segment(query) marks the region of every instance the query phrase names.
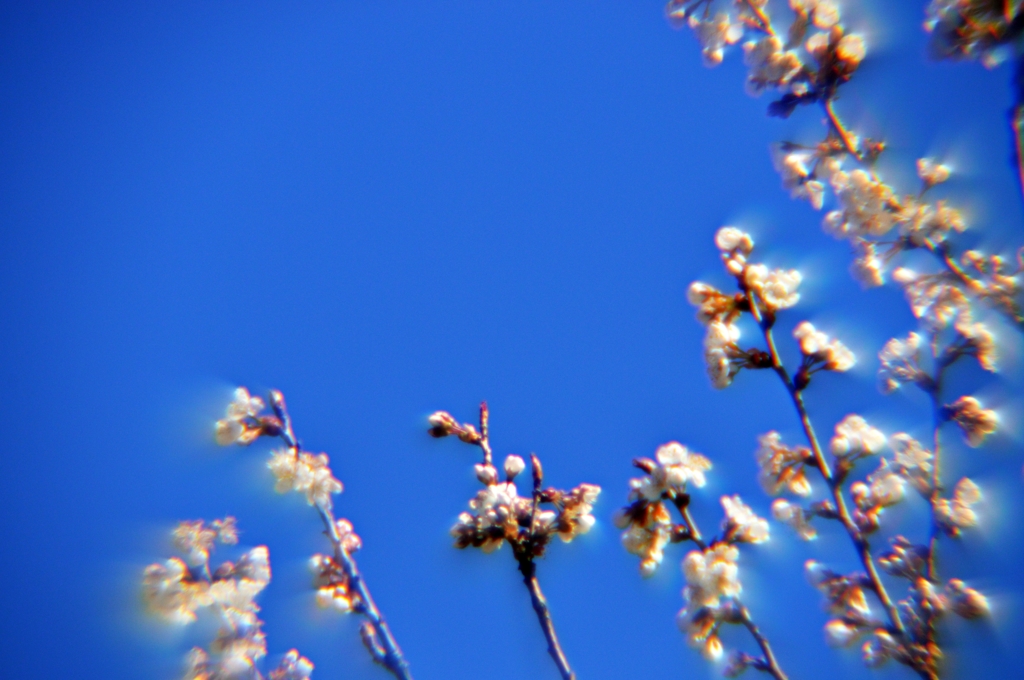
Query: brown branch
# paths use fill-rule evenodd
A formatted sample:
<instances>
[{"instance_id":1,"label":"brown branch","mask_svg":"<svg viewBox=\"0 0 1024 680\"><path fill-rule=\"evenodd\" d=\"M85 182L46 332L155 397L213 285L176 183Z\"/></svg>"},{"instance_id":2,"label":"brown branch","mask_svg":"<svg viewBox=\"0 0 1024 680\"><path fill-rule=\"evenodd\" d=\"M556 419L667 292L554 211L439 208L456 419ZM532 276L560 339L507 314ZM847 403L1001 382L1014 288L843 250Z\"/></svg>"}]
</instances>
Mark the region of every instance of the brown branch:
<instances>
[{"instance_id":1,"label":"brown branch","mask_svg":"<svg viewBox=\"0 0 1024 680\"><path fill-rule=\"evenodd\" d=\"M788 680L788 676L783 672L766 637L761 633L759 628L753 621L748 610L745 605L739 603L739 611L742 623L748 630L752 636L757 642L764 656L766 667L760 669L770 674L777 680Z\"/></svg>"},{"instance_id":2,"label":"brown branch","mask_svg":"<svg viewBox=\"0 0 1024 680\"><path fill-rule=\"evenodd\" d=\"M757 6L750 0L744 0L744 3L759 21L761 25L761 29L771 36L775 36L776 33L771 24L770 18L766 14L762 8Z\"/></svg>"},{"instance_id":3,"label":"brown branch","mask_svg":"<svg viewBox=\"0 0 1024 680\"><path fill-rule=\"evenodd\" d=\"M827 115L830 125L839 137L848 153L852 155L859 161L863 162L864 158L853 143L850 133L839 118L834 109L833 101L832 97L828 97L823 100L823 107Z\"/></svg>"},{"instance_id":4,"label":"brown branch","mask_svg":"<svg viewBox=\"0 0 1024 680\"><path fill-rule=\"evenodd\" d=\"M572 670L562 649L556 633L547 603L536 576L536 566L531 556L527 555L517 556L519 568L523 576L523 581L530 593L532 605L548 644L548 651L564 680L576 680L576 675Z\"/></svg>"}]
</instances>

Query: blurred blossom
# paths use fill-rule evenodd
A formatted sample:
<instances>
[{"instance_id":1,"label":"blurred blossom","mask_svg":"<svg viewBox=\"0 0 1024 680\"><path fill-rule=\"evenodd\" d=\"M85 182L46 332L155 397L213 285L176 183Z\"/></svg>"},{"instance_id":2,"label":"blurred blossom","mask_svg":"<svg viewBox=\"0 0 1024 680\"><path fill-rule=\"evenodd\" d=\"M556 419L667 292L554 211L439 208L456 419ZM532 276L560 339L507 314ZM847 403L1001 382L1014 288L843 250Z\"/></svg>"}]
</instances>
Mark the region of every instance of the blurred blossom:
<instances>
[{"instance_id":1,"label":"blurred blossom","mask_svg":"<svg viewBox=\"0 0 1024 680\"><path fill-rule=\"evenodd\" d=\"M886 438L882 432L871 426L860 415L852 414L845 417L835 428L835 434L831 441L831 450L834 455L839 456L873 455L879 453L886 444Z\"/></svg>"}]
</instances>

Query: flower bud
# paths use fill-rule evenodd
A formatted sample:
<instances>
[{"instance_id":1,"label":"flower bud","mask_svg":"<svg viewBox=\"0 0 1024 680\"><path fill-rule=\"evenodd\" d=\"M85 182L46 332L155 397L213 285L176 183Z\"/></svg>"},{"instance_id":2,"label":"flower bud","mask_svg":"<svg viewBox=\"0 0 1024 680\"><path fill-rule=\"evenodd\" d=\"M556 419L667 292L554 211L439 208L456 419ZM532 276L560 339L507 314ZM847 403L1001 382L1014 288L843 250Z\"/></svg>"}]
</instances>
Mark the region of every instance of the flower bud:
<instances>
[{"instance_id":1,"label":"flower bud","mask_svg":"<svg viewBox=\"0 0 1024 680\"><path fill-rule=\"evenodd\" d=\"M514 478L525 470L525 462L521 457L514 455L508 455L504 463L504 470L507 477L510 481Z\"/></svg>"},{"instance_id":2,"label":"flower bud","mask_svg":"<svg viewBox=\"0 0 1024 680\"><path fill-rule=\"evenodd\" d=\"M465 443L476 444L482 441L482 436L479 434L474 426L470 424L466 424L457 430L459 439Z\"/></svg>"},{"instance_id":3,"label":"flower bud","mask_svg":"<svg viewBox=\"0 0 1024 680\"><path fill-rule=\"evenodd\" d=\"M493 465L476 464L474 467L477 479L484 485L489 486L496 484L498 480L498 474Z\"/></svg>"},{"instance_id":4,"label":"flower bud","mask_svg":"<svg viewBox=\"0 0 1024 680\"><path fill-rule=\"evenodd\" d=\"M459 428L456 420L448 413L443 411L439 411L429 416L428 421L432 427L428 430L430 435L438 438L450 435L455 430Z\"/></svg>"}]
</instances>

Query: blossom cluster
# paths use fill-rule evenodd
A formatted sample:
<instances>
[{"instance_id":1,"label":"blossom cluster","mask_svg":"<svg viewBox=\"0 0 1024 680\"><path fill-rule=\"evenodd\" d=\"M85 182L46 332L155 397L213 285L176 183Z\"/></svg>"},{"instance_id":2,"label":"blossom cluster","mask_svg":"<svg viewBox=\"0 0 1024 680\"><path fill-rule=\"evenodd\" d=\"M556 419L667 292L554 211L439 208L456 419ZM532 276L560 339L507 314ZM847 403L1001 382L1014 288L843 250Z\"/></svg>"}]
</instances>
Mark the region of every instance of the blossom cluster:
<instances>
[{"instance_id":1,"label":"blossom cluster","mask_svg":"<svg viewBox=\"0 0 1024 680\"><path fill-rule=\"evenodd\" d=\"M993 2L989 0L932 0L927 9L925 27L933 36L933 50L941 56L959 59L979 59L989 68L995 67L1009 56L1012 47L1011 42L1019 38L1021 17L1024 7L1018 1Z\"/></svg>"},{"instance_id":2,"label":"blossom cluster","mask_svg":"<svg viewBox=\"0 0 1024 680\"><path fill-rule=\"evenodd\" d=\"M922 185L918 194L903 194L879 177L873 162L885 148L884 143L859 136L845 127L832 105L840 87L850 80L867 54L865 38L844 28L839 4L832 0L789 0L793 18L786 32L773 22L766 0L670 0L665 11L672 22L693 27L707 65L715 66L722 62L728 47L743 42L744 61L748 67L747 89L755 96L772 89L782 95L769 106L769 114L787 117L799 106L815 103L824 106L829 129L823 141L809 144L784 141L773 148L774 161L787 191L821 211L832 201L822 223L826 232L850 242L855 255L850 271L864 286L882 286L887 271L900 252L926 248L939 261L942 286L985 300L1019 324L1024 318L1019 305L1021 265L1011 266L1003 257L969 249L954 259L947 242L950 236L964 231L968 225L962 213L944 200L929 200L929 190L949 180L953 169L933 158L921 158L916 165ZM925 27L933 33L937 55L961 58L982 58L989 67L1007 56L1015 48L1024 26L1021 3L978 0L932 0ZM1018 103L1014 119L1015 135L1024 130L1024 103Z\"/></svg>"},{"instance_id":3,"label":"blossom cluster","mask_svg":"<svg viewBox=\"0 0 1024 680\"><path fill-rule=\"evenodd\" d=\"M705 363L713 386L720 389L728 386L742 369L774 368L770 354L758 348L743 348L739 345L740 331L738 323L745 312L751 314L758 323L770 327L779 311L796 305L800 297L798 290L803 277L798 270L771 269L766 265L747 261L755 246L749 234L735 227L726 226L717 231L715 241L727 272L737 280L739 292L729 295L709 284L699 281L691 284L688 293L689 302L698 308L697 318L706 328L704 347ZM811 322L803 321L793 330L803 357L803 363L795 379L801 389L809 383L812 374L819 371L846 372L854 366L856 358L852 351L840 341L819 330Z\"/></svg>"},{"instance_id":4,"label":"blossom cluster","mask_svg":"<svg viewBox=\"0 0 1024 680\"><path fill-rule=\"evenodd\" d=\"M304 495L308 504L315 507L322 520L333 551L332 555L315 554L310 561L317 605L343 612L358 612L364 619L360 629L361 637L372 658L400 680L411 680L407 663L390 630L371 598L364 579L351 556L363 545L349 520L334 518L332 496L343 491L343 484L333 476L328 455L304 451L294 432L283 394L272 389L267 400L251 395L245 387L238 387L223 419L216 422L215 439L219 444L248 446L262 437L280 438L285 446L272 451L267 466L275 479L275 489L279 494L295 491ZM272 677L281 680L301 680L306 668L313 668L304 659L288 656L288 667ZM214 525L218 532L233 531L233 526Z\"/></svg>"},{"instance_id":5,"label":"blossom cluster","mask_svg":"<svg viewBox=\"0 0 1024 680\"><path fill-rule=\"evenodd\" d=\"M584 483L570 490L563 490L552 487L542 488L543 474L539 459L531 454L532 491L521 496L515 480L527 467L522 457L513 454L507 455L502 466L503 480L493 464L487 432L487 410L484 404L481 408L481 430L470 424L460 424L447 412L439 411L429 416L430 434L435 437L456 436L464 442L479 446L484 454L484 461L474 466L477 479L484 486L469 502L469 510L461 513L450 531L456 548L477 547L489 553L508 542L519 559L530 559L543 555L548 544L557 535L564 543L590 531L595 521L592 510L601 490L598 486Z\"/></svg>"},{"instance_id":6,"label":"blossom cluster","mask_svg":"<svg viewBox=\"0 0 1024 680\"><path fill-rule=\"evenodd\" d=\"M216 541L233 546L238 540L236 523L233 516L207 524L201 520L181 522L172 533L174 544L186 557L186 561L176 557L148 566L144 571L142 585L143 598L151 612L163 619L178 624L188 624L196 621L200 612L209 612L219 624L216 636L207 648L195 647L187 654L184 680L263 680L258 666L268 652L255 598L266 588L271 579L268 548L260 545L246 552L235 562L228 561L211 571L208 561ZM292 649L269 675L270 680L304 680L310 677L314 665Z\"/></svg>"},{"instance_id":7,"label":"blossom cluster","mask_svg":"<svg viewBox=\"0 0 1024 680\"><path fill-rule=\"evenodd\" d=\"M329 458L325 453L315 454L301 450L295 441L291 441L286 437L286 447L272 452L268 466L276 480L275 489L279 494L294 491L304 494L308 503L328 510L332 508L332 495L341 493L343 486L334 476L329 465ZM281 437L290 426L283 408L283 397L276 391L271 393L272 414L264 413L265 405L262 398L251 396L245 387L240 387L235 390L233 401L228 405L225 418L217 421L215 434L217 442L224 446L235 444L246 446L250 445L262 436Z\"/></svg>"},{"instance_id":8,"label":"blossom cluster","mask_svg":"<svg viewBox=\"0 0 1024 680\"><path fill-rule=\"evenodd\" d=\"M309 565L314 577L314 587L316 591L316 604L322 608L332 608L344 613L350 612L360 606L359 595L352 588L350 578L340 563L332 556L316 554L311 558ZM337 531L345 552L350 555L362 548L362 539L354 531L352 524L346 518L335 521Z\"/></svg>"},{"instance_id":9,"label":"blossom cluster","mask_svg":"<svg viewBox=\"0 0 1024 680\"><path fill-rule=\"evenodd\" d=\"M678 442L669 442L656 449L654 459L638 458L632 462L645 475L630 480L626 506L617 511L614 522L623 532L621 536L623 547L630 553L640 557L640 573L646 577L651 576L663 560L665 545L692 540L698 547L685 556L681 564L686 583L683 594L684 605L677 618L680 628L692 645L699 647L709 660L721 659L725 651L717 631L726 623L753 625L739 598L742 588L738 572L739 544L758 544L769 540L769 523L754 513L737 495L721 497L724 514L721 535L706 543L689 513L690 487L704 487L711 464L707 458L691 451ZM768 667L769 661L737 652L730 665L737 674L750 664ZM674 507L681 518L679 522L673 522L670 507Z\"/></svg>"}]
</instances>

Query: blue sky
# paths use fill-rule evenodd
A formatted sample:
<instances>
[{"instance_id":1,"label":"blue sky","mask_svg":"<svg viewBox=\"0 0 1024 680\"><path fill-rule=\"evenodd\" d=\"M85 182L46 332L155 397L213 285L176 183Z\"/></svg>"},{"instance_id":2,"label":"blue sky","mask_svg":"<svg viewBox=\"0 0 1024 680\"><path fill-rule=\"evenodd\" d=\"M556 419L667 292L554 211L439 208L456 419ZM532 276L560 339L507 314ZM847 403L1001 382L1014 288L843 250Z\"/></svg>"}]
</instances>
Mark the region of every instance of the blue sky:
<instances>
[{"instance_id":1,"label":"blue sky","mask_svg":"<svg viewBox=\"0 0 1024 680\"><path fill-rule=\"evenodd\" d=\"M752 230L767 261L805 271L805 298L781 323L785 329L806 318L838 334L861 355L861 371L819 380L807 394L819 430L856 411L887 429L924 433L928 407L913 395L879 396L872 358L884 341L914 327L898 290L863 291L847 276L847 248L820 232L820 215L787 197L771 164L767 145L782 138L816 140L822 128L814 110L781 122L763 115L767 101L746 96L737 53L716 70L704 69L691 34L669 28L659 3L134 3L6 3L0 4L0 234L0 347L8 429L3 450L0 653L6 678L171 678L198 633L174 634L138 614L141 567L170 553L165 533L178 519L236 515L246 545L268 544L276 578L262 599L271 655L297 647L317 664L316 678L383 678L359 644L355 621L315 611L304 560L323 547L315 514L299 499L273 495L262 444L247 450L217 450L210 431L235 385L283 389L307 447L328 452L346 490L335 505L365 539L358 561L420 679L556 677L510 555L453 551L446 530L476 489L469 448L425 436L425 417L439 408L469 420L482 398L491 404L493 441L499 454L538 452L550 483L568 488L586 480L604 487L593 533L569 546L555 545L538 570L567 654L581 678L708 677L716 674L678 634L680 545L654 579L642 581L608 519L625 497L631 459L676 439L711 457L716 466L697 506L705 528L720 521L719 494L739 493L762 515L771 503L756 484L755 436L770 429L800 434L781 387L767 375L744 375L725 393L710 389L701 361L702 333L684 296L690 280L725 282L711 242L716 228L732 222ZM1005 250L1020 244L1021 201L1009 161L1009 69L928 62L921 24L924 3L870 3L854 14L869 37L870 55L838 106L854 125L890 142L882 169L909 190L915 157L938 153L963 171L946 192L969 210L972 243ZM997 614L991 625L950 625L950 666L961 674L1009 673L1023 640L1020 437L1011 431L981 450L968 450L950 432L950 474L970 474L990 493L984 530L947 549L949 571L994 594ZM799 544L779 527L772 542L743 553L744 596L792 677L866 678L857 654L825 648L819 595L804 581L801 564L811 556L851 570L855 559L845 537L828 531L814 545ZM1021 387L1020 340L1009 333L1004 373L994 382L965 369L955 383L998 404L1013 427ZM924 534L923 509L912 505L891 514L912 536ZM903 668L888 668L881 677L911 677Z\"/></svg>"}]
</instances>

